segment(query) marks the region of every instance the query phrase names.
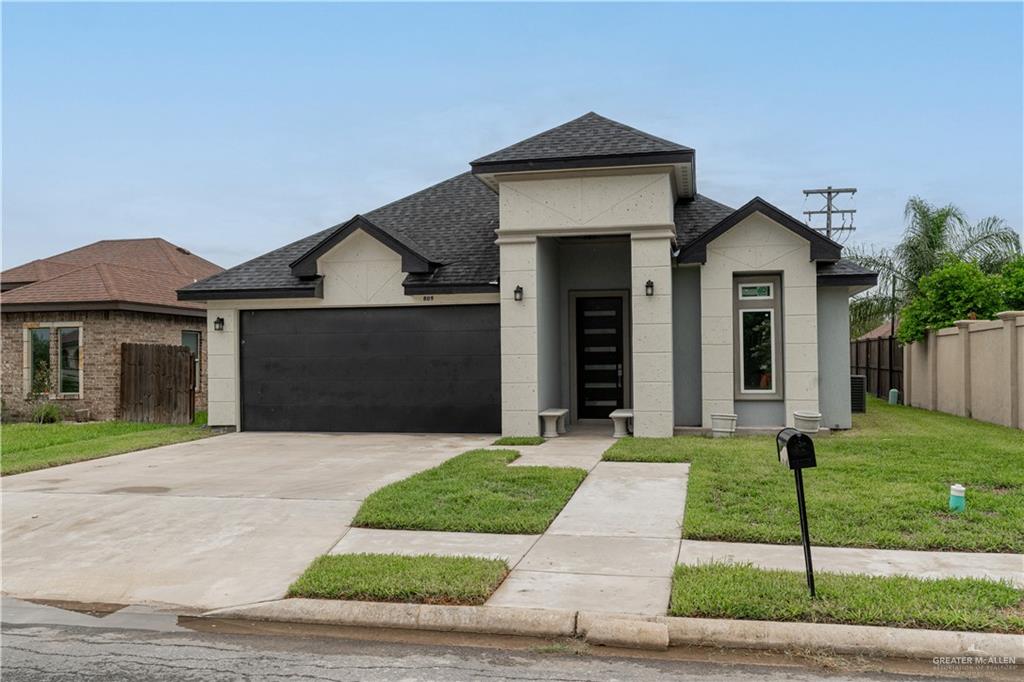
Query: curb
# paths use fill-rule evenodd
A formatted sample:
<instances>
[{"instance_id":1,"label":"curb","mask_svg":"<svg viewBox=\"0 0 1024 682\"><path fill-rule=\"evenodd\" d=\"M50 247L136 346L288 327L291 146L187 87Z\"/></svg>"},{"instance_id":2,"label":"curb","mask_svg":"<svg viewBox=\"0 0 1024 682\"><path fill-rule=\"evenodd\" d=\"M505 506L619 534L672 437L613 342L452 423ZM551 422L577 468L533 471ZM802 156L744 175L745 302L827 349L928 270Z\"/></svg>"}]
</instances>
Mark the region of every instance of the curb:
<instances>
[{"instance_id":1,"label":"curb","mask_svg":"<svg viewBox=\"0 0 1024 682\"><path fill-rule=\"evenodd\" d=\"M1024 635L944 631L870 626L647 616L586 611L505 607L431 605L303 599L286 599L204 612L201 617L227 619L520 636L548 638L581 637L592 644L639 649L665 650L668 646L689 645L784 651L796 649L825 650L833 653L922 659L968 656L1014 659L1024 656Z\"/></svg>"}]
</instances>

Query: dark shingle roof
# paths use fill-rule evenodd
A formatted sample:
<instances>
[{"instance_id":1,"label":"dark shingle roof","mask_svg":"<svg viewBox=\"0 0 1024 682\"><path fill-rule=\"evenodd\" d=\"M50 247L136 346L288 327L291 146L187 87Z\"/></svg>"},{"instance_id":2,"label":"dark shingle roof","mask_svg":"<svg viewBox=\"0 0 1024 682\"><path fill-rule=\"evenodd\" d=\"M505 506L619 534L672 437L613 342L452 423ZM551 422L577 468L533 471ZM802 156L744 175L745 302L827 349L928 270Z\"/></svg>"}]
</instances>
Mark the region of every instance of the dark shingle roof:
<instances>
[{"instance_id":1,"label":"dark shingle roof","mask_svg":"<svg viewBox=\"0 0 1024 682\"><path fill-rule=\"evenodd\" d=\"M475 167L488 164L533 160L583 158L594 156L625 156L671 152L693 152L691 148L654 136L626 125L601 116L592 111L578 118L470 162Z\"/></svg>"},{"instance_id":2,"label":"dark shingle roof","mask_svg":"<svg viewBox=\"0 0 1024 682\"><path fill-rule=\"evenodd\" d=\"M444 264L430 274L409 275L408 284L442 286L486 285L498 278L498 252L494 231L498 225L498 195L474 176L467 172L364 214L372 223L406 243L415 245L416 250L432 261ZM294 276L289 265L314 247L334 231L332 227L268 253L186 288L190 295L212 291L282 289L307 290L311 283Z\"/></svg>"},{"instance_id":3,"label":"dark shingle roof","mask_svg":"<svg viewBox=\"0 0 1024 682\"><path fill-rule=\"evenodd\" d=\"M699 194L693 199L681 199L676 202L674 212L674 221L676 226L677 240L681 248L733 213L735 209Z\"/></svg>"},{"instance_id":4,"label":"dark shingle roof","mask_svg":"<svg viewBox=\"0 0 1024 682\"><path fill-rule=\"evenodd\" d=\"M832 281L839 284L861 285L865 284L876 285L878 274L850 260L842 259L834 262L817 262L817 273L819 280Z\"/></svg>"}]
</instances>

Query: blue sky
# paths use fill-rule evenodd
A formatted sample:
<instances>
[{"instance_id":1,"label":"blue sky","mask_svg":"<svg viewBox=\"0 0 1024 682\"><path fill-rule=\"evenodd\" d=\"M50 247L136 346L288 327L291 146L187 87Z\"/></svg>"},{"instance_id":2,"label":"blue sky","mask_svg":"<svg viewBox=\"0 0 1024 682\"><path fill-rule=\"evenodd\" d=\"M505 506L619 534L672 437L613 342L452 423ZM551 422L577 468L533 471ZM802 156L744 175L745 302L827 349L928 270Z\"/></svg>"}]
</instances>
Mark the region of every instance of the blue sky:
<instances>
[{"instance_id":1,"label":"blue sky","mask_svg":"<svg viewBox=\"0 0 1024 682\"><path fill-rule=\"evenodd\" d=\"M1022 4L653 5L348 5L342 4L4 5L3 10L3 267L104 238L162 236L227 267L466 170L470 160L591 110L697 149L699 192L737 207L757 194L798 215L806 206L800 189L828 184L857 186L858 231L851 240L885 245L899 239L904 201L911 194L960 205L974 219L997 213L1019 230L1024 222Z\"/></svg>"}]
</instances>

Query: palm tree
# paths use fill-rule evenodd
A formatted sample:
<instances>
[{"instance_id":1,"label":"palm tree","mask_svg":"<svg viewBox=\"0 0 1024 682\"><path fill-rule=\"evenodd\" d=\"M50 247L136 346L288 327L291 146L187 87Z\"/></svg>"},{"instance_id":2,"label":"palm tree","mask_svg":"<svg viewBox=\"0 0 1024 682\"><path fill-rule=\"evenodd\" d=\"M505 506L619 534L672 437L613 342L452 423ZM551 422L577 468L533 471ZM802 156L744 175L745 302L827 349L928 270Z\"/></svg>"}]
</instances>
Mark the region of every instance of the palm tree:
<instances>
[{"instance_id":1,"label":"palm tree","mask_svg":"<svg viewBox=\"0 0 1024 682\"><path fill-rule=\"evenodd\" d=\"M855 338L879 324L916 295L919 281L939 266L951 255L963 260L976 263L986 273L998 272L1004 264L1021 254L1020 236L999 217L992 216L972 225L961 210L952 204L936 207L914 195L907 201L904 214L906 228L901 242L892 249L870 249L850 247L851 259L879 273L878 287L851 302L851 333Z\"/></svg>"}]
</instances>

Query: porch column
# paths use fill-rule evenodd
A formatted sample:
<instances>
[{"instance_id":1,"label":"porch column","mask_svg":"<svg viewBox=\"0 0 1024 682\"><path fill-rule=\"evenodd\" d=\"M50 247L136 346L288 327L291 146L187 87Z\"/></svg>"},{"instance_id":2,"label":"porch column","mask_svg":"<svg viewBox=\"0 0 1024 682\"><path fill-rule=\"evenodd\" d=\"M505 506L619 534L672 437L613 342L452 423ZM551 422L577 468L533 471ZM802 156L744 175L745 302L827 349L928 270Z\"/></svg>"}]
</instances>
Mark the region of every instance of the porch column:
<instances>
[{"instance_id":1,"label":"porch column","mask_svg":"<svg viewBox=\"0 0 1024 682\"><path fill-rule=\"evenodd\" d=\"M669 437L673 435L674 419L673 388L671 238L660 231L655 234L633 234L631 240L631 332L634 435L642 437ZM654 284L653 296L646 296L646 284L649 280Z\"/></svg>"},{"instance_id":2,"label":"porch column","mask_svg":"<svg viewBox=\"0 0 1024 682\"><path fill-rule=\"evenodd\" d=\"M500 260L501 383L502 421L502 436L540 436L538 407L537 262L537 246L536 237L499 238ZM522 301L515 301L515 290L522 286Z\"/></svg>"}]
</instances>

